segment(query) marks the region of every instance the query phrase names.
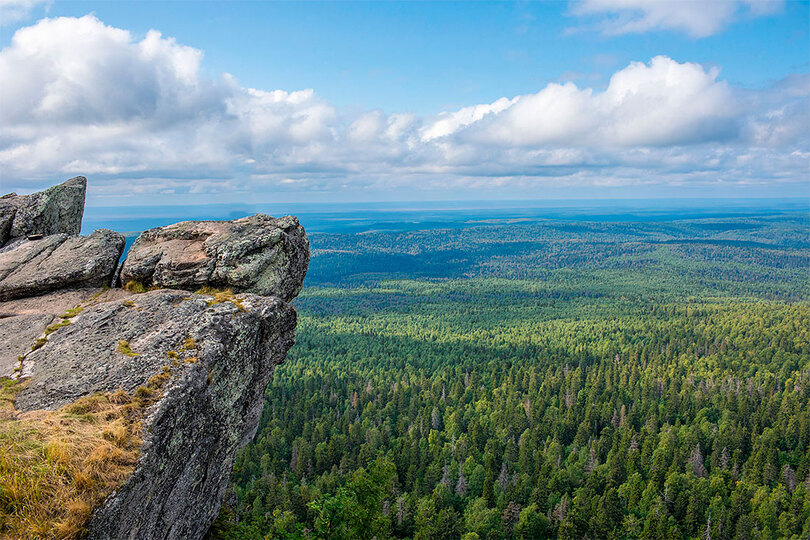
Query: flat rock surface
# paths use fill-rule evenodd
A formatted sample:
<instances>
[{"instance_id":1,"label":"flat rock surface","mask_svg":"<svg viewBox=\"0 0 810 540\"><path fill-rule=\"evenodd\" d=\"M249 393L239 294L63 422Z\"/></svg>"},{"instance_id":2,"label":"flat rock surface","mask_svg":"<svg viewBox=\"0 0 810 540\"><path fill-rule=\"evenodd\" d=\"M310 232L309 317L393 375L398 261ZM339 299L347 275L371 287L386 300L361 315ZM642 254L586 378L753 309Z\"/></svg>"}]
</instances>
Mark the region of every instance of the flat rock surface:
<instances>
[{"instance_id":1,"label":"flat rock surface","mask_svg":"<svg viewBox=\"0 0 810 540\"><path fill-rule=\"evenodd\" d=\"M122 289L95 287L54 291L44 295L21 298L0 302L0 315L48 314L55 315L61 315L80 304L95 303L127 298L132 294Z\"/></svg>"},{"instance_id":2,"label":"flat rock surface","mask_svg":"<svg viewBox=\"0 0 810 540\"><path fill-rule=\"evenodd\" d=\"M0 250L0 301L29 296L33 296L59 289L81 287L98 287L110 284L124 245L124 236L112 231L101 229L86 237L61 234L50 235L38 240L17 239L10 242Z\"/></svg>"},{"instance_id":3,"label":"flat rock surface","mask_svg":"<svg viewBox=\"0 0 810 540\"><path fill-rule=\"evenodd\" d=\"M275 366L282 361L292 343L296 318L294 308L279 299L246 294L232 301L215 302L214 298L175 290L159 290L89 306L71 319L71 323L51 333L46 344L28 355L23 364L32 381L17 397L16 406L21 410L53 409L94 393L122 389L132 392L167 365L173 374L159 402L150 409L144 425L144 443L135 471L125 484L96 511L90 525L90 538L159 538L174 539L201 538L215 518L226 489L236 450L248 442L255 434L263 404L263 394Z\"/></svg>"},{"instance_id":4,"label":"flat rock surface","mask_svg":"<svg viewBox=\"0 0 810 540\"><path fill-rule=\"evenodd\" d=\"M0 303L0 377L8 377L17 375L15 369L20 365L18 357L27 355L38 338L43 337L46 327L62 320L58 317L79 306L86 307L93 304L114 300L123 300L133 295L121 289L86 288L72 290L58 291L39 296L16 299Z\"/></svg>"},{"instance_id":5,"label":"flat rock surface","mask_svg":"<svg viewBox=\"0 0 810 540\"><path fill-rule=\"evenodd\" d=\"M85 201L86 187L87 181L85 177L78 176L43 191L23 196L15 196L4 199L8 203L12 203L16 208L10 230L9 239L21 238L36 234L47 235L61 234L76 235L80 234Z\"/></svg>"},{"instance_id":6,"label":"flat rock surface","mask_svg":"<svg viewBox=\"0 0 810 540\"><path fill-rule=\"evenodd\" d=\"M145 285L192 290L205 286L225 288L268 296L276 296L289 301L300 292L309 262L309 244L305 233L295 217L289 216L278 218L259 214L231 221L189 221L144 231L133 244L122 267L121 282L137 281Z\"/></svg>"},{"instance_id":7,"label":"flat rock surface","mask_svg":"<svg viewBox=\"0 0 810 540\"><path fill-rule=\"evenodd\" d=\"M12 377L20 365L19 357L23 356L31 351L32 346L44 333L46 328L57 318L53 315L47 314L28 314L5 317L0 317L0 367L0 377Z\"/></svg>"}]
</instances>

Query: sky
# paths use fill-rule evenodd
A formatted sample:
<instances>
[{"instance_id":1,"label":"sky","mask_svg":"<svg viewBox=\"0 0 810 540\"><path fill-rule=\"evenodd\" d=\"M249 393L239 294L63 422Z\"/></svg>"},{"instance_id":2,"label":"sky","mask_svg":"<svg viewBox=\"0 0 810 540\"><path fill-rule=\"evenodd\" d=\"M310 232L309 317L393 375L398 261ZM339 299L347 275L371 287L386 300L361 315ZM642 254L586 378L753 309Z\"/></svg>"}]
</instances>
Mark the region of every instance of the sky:
<instances>
[{"instance_id":1,"label":"sky","mask_svg":"<svg viewBox=\"0 0 810 540\"><path fill-rule=\"evenodd\" d=\"M89 204L118 205L244 202L307 202L714 197L810 197L810 5L806 2L775 0L588 0L545 2L91 2L0 0L0 177L0 191L30 192L78 174L89 177Z\"/></svg>"}]
</instances>

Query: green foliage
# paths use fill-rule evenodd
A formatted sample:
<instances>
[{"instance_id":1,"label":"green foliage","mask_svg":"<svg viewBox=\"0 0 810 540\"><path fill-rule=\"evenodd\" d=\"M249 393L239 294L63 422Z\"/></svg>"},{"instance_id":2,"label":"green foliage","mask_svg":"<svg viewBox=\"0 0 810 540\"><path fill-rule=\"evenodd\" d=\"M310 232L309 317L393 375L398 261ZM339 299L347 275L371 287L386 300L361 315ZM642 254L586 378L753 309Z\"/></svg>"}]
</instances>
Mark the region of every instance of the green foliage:
<instances>
[{"instance_id":1,"label":"green foliage","mask_svg":"<svg viewBox=\"0 0 810 540\"><path fill-rule=\"evenodd\" d=\"M503 270L474 278L440 280L377 280L352 288L308 288L301 294L296 344L271 381L256 439L237 456L233 477L241 528L253 527L259 538L613 538L800 538L810 536L810 311L807 301L806 249L791 221L739 220L739 228L719 229L714 221L616 227L590 224L578 231L532 229L537 244L568 233L568 249L556 248L560 264L553 267L551 257L519 279L514 265L531 259L511 257L508 244L483 261L472 251L492 241L491 230L448 232L450 244L466 239L473 248L454 257L467 257L473 267ZM391 235L348 235L327 240L332 247L353 243L363 253L382 253ZM731 243L685 242L700 228ZM412 252L437 240L423 233L409 233ZM635 246L641 236L660 243L654 250ZM528 230L514 225L508 238L525 240ZM317 264L314 282L332 280ZM683 242L671 244L674 230ZM583 268L566 267L570 259Z\"/></svg>"}]
</instances>

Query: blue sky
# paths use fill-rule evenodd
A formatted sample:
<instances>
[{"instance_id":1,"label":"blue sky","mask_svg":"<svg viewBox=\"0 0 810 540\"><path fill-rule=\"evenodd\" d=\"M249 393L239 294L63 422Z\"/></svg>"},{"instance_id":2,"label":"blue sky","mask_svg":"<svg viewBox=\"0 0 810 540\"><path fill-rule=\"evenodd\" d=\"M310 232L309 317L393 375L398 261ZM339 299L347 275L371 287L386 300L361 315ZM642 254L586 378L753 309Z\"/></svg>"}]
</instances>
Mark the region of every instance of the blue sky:
<instances>
[{"instance_id":1,"label":"blue sky","mask_svg":"<svg viewBox=\"0 0 810 540\"><path fill-rule=\"evenodd\" d=\"M65 176L84 173L90 180L92 198L108 204L134 204L159 196L168 203L240 200L246 197L296 201L550 197L679 196L807 196L810 158L808 96L810 58L809 3L740 1L667 2L592 0L581 2L51 2L3 0L0 75L21 81L0 92L6 111L0 113L7 134L0 139L3 190L31 191Z\"/></svg>"}]
</instances>

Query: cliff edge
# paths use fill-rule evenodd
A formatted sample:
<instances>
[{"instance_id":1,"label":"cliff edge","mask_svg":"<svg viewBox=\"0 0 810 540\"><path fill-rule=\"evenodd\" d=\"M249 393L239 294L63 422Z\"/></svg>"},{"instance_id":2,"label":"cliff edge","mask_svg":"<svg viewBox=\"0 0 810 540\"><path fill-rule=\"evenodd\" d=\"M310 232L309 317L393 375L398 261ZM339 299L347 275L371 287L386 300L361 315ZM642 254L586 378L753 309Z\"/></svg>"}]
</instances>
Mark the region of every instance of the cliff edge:
<instances>
[{"instance_id":1,"label":"cliff edge","mask_svg":"<svg viewBox=\"0 0 810 540\"><path fill-rule=\"evenodd\" d=\"M275 366L282 362L293 343L296 314L289 302L300 291L309 260L309 246L303 229L294 217L254 216L231 222L187 222L145 232L127 256L121 276L115 274L124 239L108 230L81 237L75 219L67 225L25 214L26 227L12 227L23 197L6 197L5 239L0 254L0 450L7 458L0 465L0 474L20 484L42 482L0 502L0 538L201 539L215 518L224 496L236 451L254 437L263 405L263 395ZM71 180L71 189L49 190L50 208L78 209L76 181ZM28 478L34 466L50 472L37 479ZM50 215L75 215L75 211L50 211ZM122 281L127 288L100 287Z\"/></svg>"}]
</instances>

